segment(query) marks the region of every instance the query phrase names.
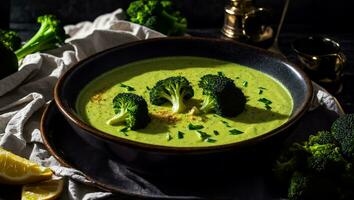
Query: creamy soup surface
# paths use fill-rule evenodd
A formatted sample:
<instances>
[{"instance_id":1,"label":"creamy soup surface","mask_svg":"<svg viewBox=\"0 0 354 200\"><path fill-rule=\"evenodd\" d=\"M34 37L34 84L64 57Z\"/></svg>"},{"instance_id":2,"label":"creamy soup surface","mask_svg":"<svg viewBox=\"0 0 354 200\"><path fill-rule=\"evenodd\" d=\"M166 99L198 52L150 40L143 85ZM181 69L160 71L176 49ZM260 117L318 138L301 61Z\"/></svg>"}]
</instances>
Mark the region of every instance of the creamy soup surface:
<instances>
[{"instance_id":1,"label":"creamy soup surface","mask_svg":"<svg viewBox=\"0 0 354 200\"><path fill-rule=\"evenodd\" d=\"M276 80L265 74L250 68L233 63L214 59L195 57L165 57L145 60L128 64L117 68L100 76L88 84L79 94L76 107L78 114L84 121L97 129L112 135L144 143L168 146L188 147L218 145L232 143L256 137L266 133L271 130L278 127L287 121L292 112L293 104L291 96L285 87ZM226 118L213 114L191 115L187 113L193 106L200 107L203 98L202 91L198 86L199 79L204 75L222 73L227 77L233 79L237 87L241 88L247 99L246 106L244 112L233 118ZM112 103L113 98L119 93L130 92L143 96L147 102L151 121L145 129L122 131L125 127L124 123L116 126L108 125L105 122L115 115ZM172 114L171 109L171 104L167 103L161 106L152 105L149 100L149 88L153 87L157 81L172 76L185 76L192 84L194 91L194 97L186 102L187 108L186 113ZM189 124L204 126L198 131L188 129ZM201 139L200 132L208 134L209 140ZM269 100L273 103L267 105L259 99ZM127 87L123 87L122 84L134 88L134 91L127 91Z\"/></svg>"}]
</instances>

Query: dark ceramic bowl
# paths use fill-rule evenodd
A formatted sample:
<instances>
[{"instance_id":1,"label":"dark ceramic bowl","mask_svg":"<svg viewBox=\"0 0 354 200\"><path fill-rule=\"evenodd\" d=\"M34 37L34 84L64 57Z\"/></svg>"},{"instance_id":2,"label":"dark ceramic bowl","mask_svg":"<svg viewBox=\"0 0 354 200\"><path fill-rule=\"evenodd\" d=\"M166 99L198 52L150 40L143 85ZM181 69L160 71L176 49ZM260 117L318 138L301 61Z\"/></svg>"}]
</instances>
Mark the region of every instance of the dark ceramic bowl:
<instances>
[{"instance_id":1,"label":"dark ceramic bowl","mask_svg":"<svg viewBox=\"0 0 354 200\"><path fill-rule=\"evenodd\" d=\"M312 97L312 86L310 81L303 72L293 65L271 53L260 49L233 42L222 40L186 37L182 38L163 38L139 41L110 49L89 58L79 63L66 72L58 82L55 88L55 101L59 109L76 132L81 137L90 145L111 154L130 168L138 172L154 174L177 174L181 172L191 174L202 174L211 169L222 168L229 166L233 163L240 167L241 163L246 165L255 161L259 161L267 157L263 155L268 149L278 146L278 141L287 136L289 128L308 110ZM164 56L194 56L212 58L229 61L253 68L269 75L280 81L290 92L293 99L294 107L290 119L283 125L263 135L247 140L235 143L208 147L168 147L141 143L113 136L100 131L92 127L80 119L76 113L75 105L78 94L88 83L100 75L115 68L135 61Z\"/></svg>"}]
</instances>

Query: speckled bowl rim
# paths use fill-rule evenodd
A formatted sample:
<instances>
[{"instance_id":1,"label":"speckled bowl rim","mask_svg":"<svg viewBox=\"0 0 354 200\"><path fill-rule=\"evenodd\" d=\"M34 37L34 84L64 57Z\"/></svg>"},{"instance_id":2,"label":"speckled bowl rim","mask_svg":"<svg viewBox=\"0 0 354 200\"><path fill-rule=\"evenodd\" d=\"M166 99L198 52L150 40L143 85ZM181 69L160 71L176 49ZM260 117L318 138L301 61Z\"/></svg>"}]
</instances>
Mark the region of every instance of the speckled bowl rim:
<instances>
[{"instance_id":1,"label":"speckled bowl rim","mask_svg":"<svg viewBox=\"0 0 354 200\"><path fill-rule=\"evenodd\" d=\"M91 135L104 141L105 141L144 150L171 153L193 153L210 152L221 151L227 149L240 148L254 145L267 140L272 137L280 133L282 133L288 128L300 119L303 114L308 110L311 104L313 96L313 87L311 81L305 73L298 67L276 54L262 49L233 41L219 39L192 37L167 37L163 38L157 38L138 41L125 44L112 48L91 56L79 62L63 74L56 84L54 90L54 99L60 111L64 116L78 127ZM253 49L266 56L275 58L288 65L295 73L299 74L308 89L305 95L304 101L300 105L298 110L282 125L264 134L245 140L232 143L201 147L179 147L158 145L139 142L114 136L99 130L85 123L65 106L60 93L60 89L68 76L75 68L84 66L83 64L111 52L130 47L139 44L152 44L157 41L161 41L162 40L186 41L187 40L214 43L231 43Z\"/></svg>"}]
</instances>

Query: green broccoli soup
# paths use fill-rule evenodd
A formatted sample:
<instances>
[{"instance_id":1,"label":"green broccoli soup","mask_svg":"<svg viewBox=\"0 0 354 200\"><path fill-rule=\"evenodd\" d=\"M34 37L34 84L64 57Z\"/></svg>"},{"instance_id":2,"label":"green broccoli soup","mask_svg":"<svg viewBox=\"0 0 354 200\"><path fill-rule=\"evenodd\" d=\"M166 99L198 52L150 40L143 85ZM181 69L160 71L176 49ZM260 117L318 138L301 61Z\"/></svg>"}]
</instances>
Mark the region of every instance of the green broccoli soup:
<instances>
[{"instance_id":1,"label":"green broccoli soup","mask_svg":"<svg viewBox=\"0 0 354 200\"><path fill-rule=\"evenodd\" d=\"M115 136L144 143L168 146L188 147L217 145L238 142L262 135L284 124L292 113L293 104L291 95L283 85L268 75L253 69L233 63L214 59L195 57L163 57L134 62L114 69L98 77L92 81L80 92L76 105L78 115L87 123L99 130ZM212 111L208 112L199 112L205 97L199 83L202 77L209 74L230 78L238 88L243 92L246 103L243 111L234 117L223 117ZM187 79L194 91L191 98L184 101L183 112L173 112L172 105L169 101L163 102L159 105L154 105L150 99L150 92L159 80L166 79L170 77L182 77ZM143 128L131 130L125 122L110 125L107 121L111 120L116 114L113 104L113 100L119 93L132 93L138 95L119 95L123 98L140 95L140 99L136 98L136 102L146 101L148 110L144 111L150 120Z\"/></svg>"}]
</instances>

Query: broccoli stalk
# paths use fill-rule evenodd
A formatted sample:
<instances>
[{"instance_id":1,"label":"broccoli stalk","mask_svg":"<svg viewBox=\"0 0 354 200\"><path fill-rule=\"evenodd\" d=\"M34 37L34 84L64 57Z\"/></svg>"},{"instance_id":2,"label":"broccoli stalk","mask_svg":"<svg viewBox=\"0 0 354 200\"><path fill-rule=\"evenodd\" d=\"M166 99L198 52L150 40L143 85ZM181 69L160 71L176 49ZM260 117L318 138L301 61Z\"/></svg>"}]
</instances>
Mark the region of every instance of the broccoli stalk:
<instances>
[{"instance_id":1,"label":"broccoli stalk","mask_svg":"<svg viewBox=\"0 0 354 200\"><path fill-rule=\"evenodd\" d=\"M169 101L172 105L172 111L175 113L180 113L184 111L186 107L184 101L189 99L193 97L194 96L194 92L192 86L191 86L189 81L184 77L180 76L175 76L177 77L170 77L166 79L158 81L154 87L150 90L150 102L155 105L161 105Z\"/></svg>"},{"instance_id":2,"label":"broccoli stalk","mask_svg":"<svg viewBox=\"0 0 354 200\"><path fill-rule=\"evenodd\" d=\"M29 54L30 54L56 48L63 44L66 37L64 30L59 20L57 20L55 16L51 15L46 15L38 17L37 21L41 24L40 28L34 36L23 46L18 50L15 53L18 59L19 60L24 59L23 58Z\"/></svg>"},{"instance_id":3,"label":"broccoli stalk","mask_svg":"<svg viewBox=\"0 0 354 200\"><path fill-rule=\"evenodd\" d=\"M113 125L123 123L125 123L127 127L133 130L142 128L146 127L149 122L150 122L150 118L148 114L148 110L146 101L142 97L135 94L129 93L119 93L113 100L113 107L116 114L115 116L114 116L106 122L109 125Z\"/></svg>"},{"instance_id":4,"label":"broccoli stalk","mask_svg":"<svg viewBox=\"0 0 354 200\"><path fill-rule=\"evenodd\" d=\"M217 103L214 97L210 95L206 95L208 96L205 96L201 106L200 110L206 113L207 113L214 109L216 103Z\"/></svg>"},{"instance_id":5,"label":"broccoli stalk","mask_svg":"<svg viewBox=\"0 0 354 200\"><path fill-rule=\"evenodd\" d=\"M106 122L109 125L113 125L118 124L125 121L131 113L129 112L128 108L133 108L133 110L135 106L130 102L120 102L120 105L121 109L119 109L118 113L115 115L110 119Z\"/></svg>"},{"instance_id":6,"label":"broccoli stalk","mask_svg":"<svg viewBox=\"0 0 354 200\"><path fill-rule=\"evenodd\" d=\"M170 87L166 87L165 90L166 88L167 93L165 92L161 93L162 95L172 103L172 111L176 113L178 113L184 111L186 107L184 103L184 98L183 98L186 94L185 95L186 91L180 87L183 86L177 83L174 84L171 84Z\"/></svg>"},{"instance_id":7,"label":"broccoli stalk","mask_svg":"<svg viewBox=\"0 0 354 200\"><path fill-rule=\"evenodd\" d=\"M245 107L246 99L243 93L240 89L236 87L232 79L230 79L224 76L214 75L209 74L202 77L199 82L199 87L203 89L203 93L204 97L202 105L200 110L205 113L213 111L217 114L221 116L234 117L239 114L243 111Z\"/></svg>"}]
</instances>

